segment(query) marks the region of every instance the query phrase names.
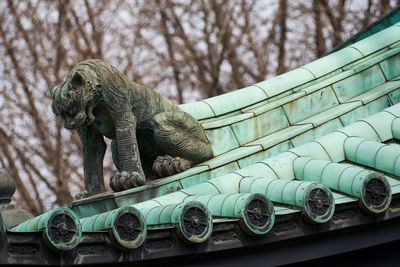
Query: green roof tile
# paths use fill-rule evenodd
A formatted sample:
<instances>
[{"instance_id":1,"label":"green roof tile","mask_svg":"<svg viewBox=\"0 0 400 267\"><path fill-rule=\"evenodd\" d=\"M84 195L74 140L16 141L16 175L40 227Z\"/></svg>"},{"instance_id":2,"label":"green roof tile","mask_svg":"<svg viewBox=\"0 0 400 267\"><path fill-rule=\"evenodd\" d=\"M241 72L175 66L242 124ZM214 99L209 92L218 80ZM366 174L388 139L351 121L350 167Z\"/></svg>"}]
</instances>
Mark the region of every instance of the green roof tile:
<instances>
[{"instance_id":1,"label":"green roof tile","mask_svg":"<svg viewBox=\"0 0 400 267\"><path fill-rule=\"evenodd\" d=\"M362 105L340 116L340 120L341 120L344 126L350 125L360 119L361 119L378 112L390 106L387 96L382 97L365 105ZM350 102L353 103L358 103L356 102Z\"/></svg>"},{"instance_id":2,"label":"green roof tile","mask_svg":"<svg viewBox=\"0 0 400 267\"><path fill-rule=\"evenodd\" d=\"M319 113L332 107L338 104L338 101L331 87L327 87L321 90L305 96L301 98L284 105L283 107L287 116L289 120L292 125Z\"/></svg>"},{"instance_id":3,"label":"green roof tile","mask_svg":"<svg viewBox=\"0 0 400 267\"><path fill-rule=\"evenodd\" d=\"M210 129L205 131L206 135L208 139L212 145L212 148L214 156L217 156L222 154L235 148L239 147L239 143L236 138L230 126L227 126L215 129Z\"/></svg>"},{"instance_id":4,"label":"green roof tile","mask_svg":"<svg viewBox=\"0 0 400 267\"><path fill-rule=\"evenodd\" d=\"M378 135L381 141L386 141L393 138L391 127L393 121L396 117L386 112L380 112L363 119L360 121L365 121L373 127L375 131Z\"/></svg>"},{"instance_id":5,"label":"green roof tile","mask_svg":"<svg viewBox=\"0 0 400 267\"><path fill-rule=\"evenodd\" d=\"M353 67L356 72L360 72L380 62L384 61L393 56L400 53L400 48L395 48L391 49L378 51L379 54L375 55L367 60L361 63L356 65ZM388 81L390 78L386 77ZM393 59L389 59L390 62Z\"/></svg>"},{"instance_id":6,"label":"green roof tile","mask_svg":"<svg viewBox=\"0 0 400 267\"><path fill-rule=\"evenodd\" d=\"M368 69L367 69L360 73L351 76L347 78L332 85L336 95L341 103L346 101L379 85L385 82L385 79L383 74L378 66L374 66Z\"/></svg>"},{"instance_id":7,"label":"green roof tile","mask_svg":"<svg viewBox=\"0 0 400 267\"><path fill-rule=\"evenodd\" d=\"M302 121L298 122L298 124L311 124L315 127L316 127L323 124L328 122L359 107L362 105L362 101L354 101L356 102L351 102L338 105L333 107L313 116L306 119Z\"/></svg>"},{"instance_id":8,"label":"green roof tile","mask_svg":"<svg viewBox=\"0 0 400 267\"><path fill-rule=\"evenodd\" d=\"M343 147L344 141L346 140L347 136L341 132L337 131L321 137L320 137L313 141L316 142L322 145L329 156L330 159L334 162L339 162L344 160L345 158Z\"/></svg>"},{"instance_id":9,"label":"green roof tile","mask_svg":"<svg viewBox=\"0 0 400 267\"><path fill-rule=\"evenodd\" d=\"M23 222L8 230L11 232L19 233L36 232L41 232L47 246L54 250L59 252L72 250L74 248L82 241L82 227L78 217L73 211L67 208L56 208Z\"/></svg>"},{"instance_id":10,"label":"green roof tile","mask_svg":"<svg viewBox=\"0 0 400 267\"><path fill-rule=\"evenodd\" d=\"M225 153L225 154L215 157L210 160L204 162L199 165L206 165L210 167L212 169L218 167L245 157L253 154L257 152L262 150L262 148L259 144L258 146L254 146L240 147L237 148Z\"/></svg>"},{"instance_id":11,"label":"green roof tile","mask_svg":"<svg viewBox=\"0 0 400 267\"><path fill-rule=\"evenodd\" d=\"M256 163L254 164L249 166L238 170L234 172L244 177L252 176L253 177L261 177L274 178L278 178L277 174L272 170L272 168L267 165L263 163Z\"/></svg>"},{"instance_id":12,"label":"green roof tile","mask_svg":"<svg viewBox=\"0 0 400 267\"><path fill-rule=\"evenodd\" d=\"M338 129L342 128L343 126L340 120L336 118L336 119L329 120L329 121L315 128L309 130L302 134L298 135L295 137L291 139L293 146L298 146L315 139L318 137L331 133Z\"/></svg>"},{"instance_id":13,"label":"green roof tile","mask_svg":"<svg viewBox=\"0 0 400 267\"><path fill-rule=\"evenodd\" d=\"M218 128L229 125L254 117L254 114L252 113L242 113L244 114L239 114L235 115L225 118L208 122L202 123L203 128L206 129L213 129Z\"/></svg>"},{"instance_id":14,"label":"green roof tile","mask_svg":"<svg viewBox=\"0 0 400 267\"><path fill-rule=\"evenodd\" d=\"M317 158L327 160L331 160L331 159L329 155L325 149L320 143L313 141L304 144L296 147L290 150L292 152L299 156L314 158Z\"/></svg>"},{"instance_id":15,"label":"green roof tile","mask_svg":"<svg viewBox=\"0 0 400 267\"><path fill-rule=\"evenodd\" d=\"M211 107L215 114L215 115L219 115L227 113L250 105L261 101L266 99L267 97L264 91L260 88L256 86L252 86L241 89L231 92L223 95L210 98L202 101L205 102Z\"/></svg>"},{"instance_id":16,"label":"green roof tile","mask_svg":"<svg viewBox=\"0 0 400 267\"><path fill-rule=\"evenodd\" d=\"M388 112L398 118L400 117L400 105L396 104L396 105L389 107L385 109L385 112Z\"/></svg>"},{"instance_id":17,"label":"green roof tile","mask_svg":"<svg viewBox=\"0 0 400 267\"><path fill-rule=\"evenodd\" d=\"M278 178L283 179L294 179L294 175L292 163L295 158L299 156L291 152L284 152L279 154L261 161L261 163L263 163L270 167L277 176Z\"/></svg>"},{"instance_id":18,"label":"green roof tile","mask_svg":"<svg viewBox=\"0 0 400 267\"><path fill-rule=\"evenodd\" d=\"M204 195L188 197L187 200L200 202L207 207L214 218L235 218L240 219L241 223L239 225L245 232L251 235L260 235L269 232L273 227L275 219L275 213L274 208L269 199L262 194L252 193L238 193L234 194ZM260 214L264 220L262 220L262 224L258 225L254 224L251 216L253 215L254 209L259 209L264 207L263 214Z\"/></svg>"},{"instance_id":19,"label":"green roof tile","mask_svg":"<svg viewBox=\"0 0 400 267\"><path fill-rule=\"evenodd\" d=\"M350 125L339 130L338 131L348 136L362 137L374 140L380 141L380 139L378 135L374 129L371 125L363 121L358 121Z\"/></svg>"},{"instance_id":20,"label":"green roof tile","mask_svg":"<svg viewBox=\"0 0 400 267\"><path fill-rule=\"evenodd\" d=\"M296 92L298 93L293 93L286 96L270 102L264 104L256 107L249 107L243 110L245 112L251 112L255 114L255 115L259 115L263 113L271 110L281 106L305 95L305 92Z\"/></svg>"},{"instance_id":21,"label":"green roof tile","mask_svg":"<svg viewBox=\"0 0 400 267\"><path fill-rule=\"evenodd\" d=\"M161 228L170 225L176 228L179 237L188 243L200 243L206 241L212 232L213 226L211 213L209 211L203 204L199 202L192 201L188 202L157 207L147 210L143 210L144 215L148 228L154 229ZM191 216L196 212L201 219L200 223L204 226L197 233L193 233L187 228L184 219Z\"/></svg>"},{"instance_id":22,"label":"green roof tile","mask_svg":"<svg viewBox=\"0 0 400 267\"><path fill-rule=\"evenodd\" d=\"M392 57L387 60L382 62L379 64L387 80L390 80L400 75L399 64L400 66L400 56L399 54L397 55ZM400 50L400 48L396 48L395 50Z\"/></svg>"},{"instance_id":23,"label":"green roof tile","mask_svg":"<svg viewBox=\"0 0 400 267\"><path fill-rule=\"evenodd\" d=\"M351 161L362 165L371 167L394 175L400 175L400 170L396 170L396 163L400 157L400 145L387 145L374 141L362 138L351 137L346 140L344 144L344 148L345 154L347 159Z\"/></svg>"},{"instance_id":24,"label":"green roof tile","mask_svg":"<svg viewBox=\"0 0 400 267\"><path fill-rule=\"evenodd\" d=\"M394 120L392 126L392 133L394 138L398 140L400 140L400 119L398 118Z\"/></svg>"},{"instance_id":25,"label":"green roof tile","mask_svg":"<svg viewBox=\"0 0 400 267\"><path fill-rule=\"evenodd\" d=\"M225 174L231 172L235 171L239 169L239 166L237 162L235 161L224 165L211 170L210 173L210 178L214 178Z\"/></svg>"},{"instance_id":26,"label":"green roof tile","mask_svg":"<svg viewBox=\"0 0 400 267\"><path fill-rule=\"evenodd\" d=\"M392 82L387 82L372 89L366 92L351 99L350 101L355 101L359 100L363 102L363 104L368 104L368 103L373 101L396 90L396 89L400 88L400 81L390 81Z\"/></svg>"},{"instance_id":27,"label":"green roof tile","mask_svg":"<svg viewBox=\"0 0 400 267\"><path fill-rule=\"evenodd\" d=\"M210 175L208 171L203 171L205 172L197 173L195 174L181 179L180 181L182 185L183 188L187 188L193 185L198 184L202 182L206 181L210 179ZM201 167L205 167L203 166L199 166L199 168Z\"/></svg>"},{"instance_id":28,"label":"green roof tile","mask_svg":"<svg viewBox=\"0 0 400 267\"><path fill-rule=\"evenodd\" d=\"M270 97L278 95L296 87L300 85L315 79L315 78L311 72L303 68L299 68L280 75L267 80L256 84L259 87L264 90L266 94Z\"/></svg>"},{"instance_id":29,"label":"green roof tile","mask_svg":"<svg viewBox=\"0 0 400 267\"><path fill-rule=\"evenodd\" d=\"M282 179L260 178L243 178L248 181L243 183L239 190L241 192L255 192L266 195L272 202L282 203L292 205L299 207L303 209L303 214L310 220L319 223L327 222L333 216L335 204L334 206L333 196L329 189L320 184L309 182ZM322 214L314 214L316 213L309 208L309 201L310 195L314 190L318 190L327 196L326 204L326 208Z\"/></svg>"},{"instance_id":30,"label":"green roof tile","mask_svg":"<svg viewBox=\"0 0 400 267\"><path fill-rule=\"evenodd\" d=\"M114 238L113 241L116 242L119 247L123 249L133 249L142 245L146 238L147 232L147 227L143 215L136 209L130 206L126 206L108 212L99 214L86 218L80 220L83 232L101 232L99 231L111 232ZM131 223L131 231L129 229Z\"/></svg>"},{"instance_id":31,"label":"green roof tile","mask_svg":"<svg viewBox=\"0 0 400 267\"><path fill-rule=\"evenodd\" d=\"M382 213L387 209L391 201L390 186L387 180L383 175L355 166L351 166L322 160L300 157L294 160L294 171L297 179L309 181L317 181L322 183L332 189L351 195L360 199L360 203L367 211L374 213ZM378 183L384 187L387 193L389 192L384 199L381 199L379 204L378 204L371 200L368 194L368 190L369 183Z\"/></svg>"},{"instance_id":32,"label":"green roof tile","mask_svg":"<svg viewBox=\"0 0 400 267\"><path fill-rule=\"evenodd\" d=\"M308 70L313 73L316 78L320 77L329 73L346 65L363 57L363 55L357 50L353 48L348 47L336 52L321 58L308 64L304 65L303 69L304 68Z\"/></svg>"},{"instance_id":33,"label":"green roof tile","mask_svg":"<svg viewBox=\"0 0 400 267\"><path fill-rule=\"evenodd\" d=\"M285 141L265 150L260 151L252 154L237 161L239 165L240 168L243 168L258 162L264 159L288 150L293 147L290 141Z\"/></svg>"},{"instance_id":34,"label":"green roof tile","mask_svg":"<svg viewBox=\"0 0 400 267\"><path fill-rule=\"evenodd\" d=\"M364 56L368 55L378 50L386 47L400 40L400 33L398 24L395 24L395 25L387 28L375 34L356 43L350 46L351 47L356 49L361 52Z\"/></svg>"},{"instance_id":35,"label":"green roof tile","mask_svg":"<svg viewBox=\"0 0 400 267\"><path fill-rule=\"evenodd\" d=\"M190 103L179 105L180 108L184 111L188 113L198 120L199 120L215 116L214 112L213 111L209 105L203 102L199 101L199 102Z\"/></svg>"},{"instance_id":36,"label":"green roof tile","mask_svg":"<svg viewBox=\"0 0 400 267\"><path fill-rule=\"evenodd\" d=\"M354 74L356 72L352 69L350 70L344 71L340 71L335 75L333 75L327 78L324 78L325 76L319 79L320 81L314 83L308 86L301 88L299 92L304 92L308 94L309 94L329 86L336 82L344 79Z\"/></svg>"},{"instance_id":37,"label":"green roof tile","mask_svg":"<svg viewBox=\"0 0 400 267\"><path fill-rule=\"evenodd\" d=\"M395 90L389 93L388 95L390 102L391 105L396 105L394 104L400 103L400 89L396 89L398 90Z\"/></svg>"},{"instance_id":38,"label":"green roof tile","mask_svg":"<svg viewBox=\"0 0 400 267\"><path fill-rule=\"evenodd\" d=\"M284 129L271 134L256 140L245 145L247 146L260 145L262 145L263 149L267 149L292 138L297 135L305 132L308 130L313 128L312 124L303 124L305 125L291 126L290 126Z\"/></svg>"},{"instance_id":39,"label":"green roof tile","mask_svg":"<svg viewBox=\"0 0 400 267\"><path fill-rule=\"evenodd\" d=\"M283 109L280 107L274 109L259 115L242 121L234 124L231 127L240 145L243 145L264 136L282 129L290 125L286 118Z\"/></svg>"}]
</instances>

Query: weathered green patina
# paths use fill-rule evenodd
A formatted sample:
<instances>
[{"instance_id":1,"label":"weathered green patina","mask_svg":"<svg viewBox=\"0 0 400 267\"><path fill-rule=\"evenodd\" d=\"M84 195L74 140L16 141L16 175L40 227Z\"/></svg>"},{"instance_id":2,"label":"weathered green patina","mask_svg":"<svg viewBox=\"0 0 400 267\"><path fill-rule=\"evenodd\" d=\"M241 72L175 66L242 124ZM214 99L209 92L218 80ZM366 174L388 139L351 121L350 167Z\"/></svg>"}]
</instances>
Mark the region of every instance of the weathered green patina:
<instances>
[{"instance_id":1,"label":"weathered green patina","mask_svg":"<svg viewBox=\"0 0 400 267\"><path fill-rule=\"evenodd\" d=\"M169 227L175 227L177 233L183 241L190 244L195 243L201 243L206 241L211 235L213 227L213 219L209 210L202 203L195 201L189 201L183 203L173 204L155 207L141 210L145 218L147 226L153 229Z\"/></svg>"},{"instance_id":2,"label":"weathered green patina","mask_svg":"<svg viewBox=\"0 0 400 267\"><path fill-rule=\"evenodd\" d=\"M136 209L130 206L126 206L121 208L89 217L80 220L83 232L93 232L100 231L109 232L112 240L118 246L123 249L133 249L139 247L145 240L147 232L146 224L142 213Z\"/></svg>"},{"instance_id":3,"label":"weathered green patina","mask_svg":"<svg viewBox=\"0 0 400 267\"><path fill-rule=\"evenodd\" d=\"M69 208L56 208L24 222L10 229L9 231L19 233L42 232L42 236L49 247L57 251L66 251L75 248L81 240L82 236L82 228L78 217Z\"/></svg>"},{"instance_id":4,"label":"weathered green patina","mask_svg":"<svg viewBox=\"0 0 400 267\"><path fill-rule=\"evenodd\" d=\"M296 177L296 179L308 181L317 181L322 183L330 188L358 198L360 202L361 207L372 213L380 213L386 211L391 201L391 190L390 185L385 176L379 173L356 166L336 163L328 161L316 159L312 159L307 157L299 157L294 160L294 170Z\"/></svg>"},{"instance_id":5,"label":"weathered green patina","mask_svg":"<svg viewBox=\"0 0 400 267\"><path fill-rule=\"evenodd\" d=\"M189 196L184 199L185 202L190 201L198 201L205 205L210 211L214 219L215 218L229 218L239 219L239 225L247 234L254 235L260 235L265 234L271 230L275 221L275 212L272 203L265 195L257 193L239 193L235 194L198 195Z\"/></svg>"},{"instance_id":6,"label":"weathered green patina","mask_svg":"<svg viewBox=\"0 0 400 267\"><path fill-rule=\"evenodd\" d=\"M212 150L199 123L191 116L183 111L166 98L152 90L131 81L124 75L112 66L101 60L87 60L80 63L73 68L62 85L53 87L50 90L53 100L52 108L54 113L62 116L66 129L77 129L83 145L83 152L86 192L77 196L79 198L105 191L103 179L103 160L106 147L104 136L112 140L112 149L113 159L118 171L110 180L110 186L115 191L124 190L146 184L146 178L151 179L168 176L181 172L189 168L194 164L212 158Z\"/></svg>"},{"instance_id":7,"label":"weathered green patina","mask_svg":"<svg viewBox=\"0 0 400 267\"><path fill-rule=\"evenodd\" d=\"M202 257L208 253L243 248L251 250L256 247L269 253L277 246L294 241L304 247L313 239L324 239L335 236L347 241L349 234L362 229L381 227L386 229L394 219L400 221L400 146L400 22L347 47L295 70L254 85L227 94L178 107L198 120L197 127L202 127L203 137L212 148L213 157L180 173L156 180L139 187L114 193L108 192L72 202L72 209L79 216L84 235L75 249L59 255L65 264L87 263L144 263L140 261L202 253ZM83 88L84 94L90 93L90 83L97 84L87 62L82 64L81 78L75 77L73 70L63 86L54 89L55 111L61 113L67 125L78 123L79 116L96 117L96 108L90 109L95 98L76 96L80 107L84 107L77 118L68 114L70 103L61 93L75 87ZM13 228L5 223L0 251L5 252L3 244L7 244L9 262L20 258L12 256L22 251L15 242L22 234L33 237L44 231L37 218L21 223ZM371 238L371 231L366 231L363 237ZM81 86L83 80L88 81L89 87ZM127 173L123 173L121 180L125 183ZM366 238L360 240L364 248ZM89 105L78 101L90 101Z\"/></svg>"}]
</instances>

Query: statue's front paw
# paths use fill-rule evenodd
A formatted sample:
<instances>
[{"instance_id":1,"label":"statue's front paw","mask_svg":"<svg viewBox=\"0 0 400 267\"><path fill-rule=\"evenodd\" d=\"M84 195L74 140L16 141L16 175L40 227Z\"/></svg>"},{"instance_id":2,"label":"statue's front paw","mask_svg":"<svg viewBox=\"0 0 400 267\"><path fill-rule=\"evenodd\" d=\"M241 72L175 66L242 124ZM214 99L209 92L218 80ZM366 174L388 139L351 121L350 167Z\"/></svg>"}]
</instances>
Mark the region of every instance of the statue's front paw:
<instances>
[{"instance_id":1,"label":"statue's front paw","mask_svg":"<svg viewBox=\"0 0 400 267\"><path fill-rule=\"evenodd\" d=\"M86 190L81 192L76 195L75 194L74 200L78 200L86 198L90 196L90 195Z\"/></svg>"},{"instance_id":2,"label":"statue's front paw","mask_svg":"<svg viewBox=\"0 0 400 267\"><path fill-rule=\"evenodd\" d=\"M153 164L152 168L153 172L154 173L159 177L165 177L173 175L184 171L190 168L191 164L190 162L186 160L179 157L174 157L167 155L165 156L158 156Z\"/></svg>"},{"instance_id":3,"label":"statue's front paw","mask_svg":"<svg viewBox=\"0 0 400 267\"><path fill-rule=\"evenodd\" d=\"M110 182L109 184L112 190L116 192L125 190L143 185L146 183L144 176L137 172L133 172L129 173L127 171L123 171L121 172L117 172L111 177Z\"/></svg>"}]
</instances>

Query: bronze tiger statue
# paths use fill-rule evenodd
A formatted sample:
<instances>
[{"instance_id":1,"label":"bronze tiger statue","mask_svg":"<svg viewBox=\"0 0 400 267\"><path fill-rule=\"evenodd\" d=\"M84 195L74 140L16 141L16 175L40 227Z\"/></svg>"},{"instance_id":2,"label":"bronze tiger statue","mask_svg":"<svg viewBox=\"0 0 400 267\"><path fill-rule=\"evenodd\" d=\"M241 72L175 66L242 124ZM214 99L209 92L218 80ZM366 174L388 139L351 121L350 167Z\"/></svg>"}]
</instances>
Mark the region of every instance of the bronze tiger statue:
<instances>
[{"instance_id":1,"label":"bronze tiger statue","mask_svg":"<svg viewBox=\"0 0 400 267\"><path fill-rule=\"evenodd\" d=\"M110 187L115 191L120 191L144 185L147 179L152 179L169 176L183 171L195 164L209 159L213 156L211 146L206 137L203 129L196 119L183 111L171 101L152 90L129 80L125 75L103 60L94 59L80 62L70 72L63 83L50 89L50 93L53 99L52 106L53 112L64 120L64 127L68 129L77 129L83 148L83 159L85 183L85 191L77 195L77 199L85 197L105 191L103 173L103 160L106 149L105 137L112 140L111 145L113 161L118 171L110 178Z\"/></svg>"}]
</instances>

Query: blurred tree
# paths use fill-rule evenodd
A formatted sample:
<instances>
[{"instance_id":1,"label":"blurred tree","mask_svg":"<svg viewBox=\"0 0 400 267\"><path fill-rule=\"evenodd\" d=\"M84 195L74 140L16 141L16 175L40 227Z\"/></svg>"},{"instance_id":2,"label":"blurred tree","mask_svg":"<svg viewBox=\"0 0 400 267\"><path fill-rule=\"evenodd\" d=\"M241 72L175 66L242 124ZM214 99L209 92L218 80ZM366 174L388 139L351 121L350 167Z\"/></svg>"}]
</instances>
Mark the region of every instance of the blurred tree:
<instances>
[{"instance_id":1,"label":"blurred tree","mask_svg":"<svg viewBox=\"0 0 400 267\"><path fill-rule=\"evenodd\" d=\"M50 85L60 83L71 68L81 60L92 58L102 58L110 62L136 82L145 84L179 103L210 97L247 86L292 69L323 55L333 47L392 9L400 1L360 0L356 1L328 0L289 1L285 0L254 1L246 0L152 0L110 1L79 0L73 1L8 0L0 2L0 166L9 169L16 180L18 191L16 202L36 214L56 205L65 205L71 202L73 195L83 189L83 174L79 139L77 134L63 129L61 120L52 114L47 90ZM106 176L110 175L112 165L109 154L105 169Z\"/></svg>"}]
</instances>

